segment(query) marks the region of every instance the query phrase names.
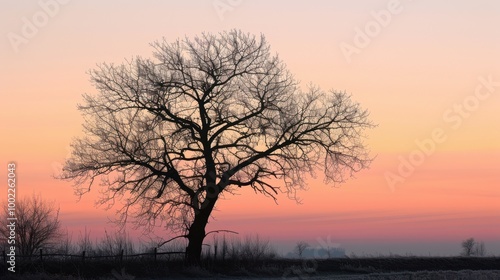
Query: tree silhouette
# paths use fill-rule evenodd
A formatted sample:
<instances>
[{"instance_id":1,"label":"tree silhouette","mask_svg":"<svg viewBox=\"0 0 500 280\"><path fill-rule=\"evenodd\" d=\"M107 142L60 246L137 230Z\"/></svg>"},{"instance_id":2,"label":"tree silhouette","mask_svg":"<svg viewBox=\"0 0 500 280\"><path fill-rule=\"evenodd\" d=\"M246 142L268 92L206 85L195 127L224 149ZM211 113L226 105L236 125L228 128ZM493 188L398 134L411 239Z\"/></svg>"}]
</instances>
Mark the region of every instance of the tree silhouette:
<instances>
[{"instance_id":1,"label":"tree silhouette","mask_svg":"<svg viewBox=\"0 0 500 280\"><path fill-rule=\"evenodd\" d=\"M59 209L56 209L53 204L43 200L40 196L32 196L17 201L15 207L16 226L15 229L16 236L15 241L20 254L24 256L31 256L39 250L45 247L52 247L62 235L59 218ZM7 239L10 234L7 227L0 227L0 234ZM1 220L6 220L9 214L6 207Z\"/></svg>"},{"instance_id":2,"label":"tree silhouette","mask_svg":"<svg viewBox=\"0 0 500 280\"><path fill-rule=\"evenodd\" d=\"M463 252L462 253L463 256L471 256L473 253L475 245L476 242L475 242L474 238L469 238L465 240L462 243Z\"/></svg>"},{"instance_id":3,"label":"tree silhouette","mask_svg":"<svg viewBox=\"0 0 500 280\"><path fill-rule=\"evenodd\" d=\"M309 244L307 242L303 241L298 241L300 242L297 242L295 247L294 250L296 254L297 254L299 258L302 258L303 256L304 251L309 247Z\"/></svg>"},{"instance_id":4,"label":"tree silhouette","mask_svg":"<svg viewBox=\"0 0 500 280\"><path fill-rule=\"evenodd\" d=\"M486 251L485 247L484 242L479 242L477 241L473 238L469 238L465 240L461 243L463 251L462 252L462 256L470 257L471 256L475 256L482 257L486 255Z\"/></svg>"},{"instance_id":5,"label":"tree silhouette","mask_svg":"<svg viewBox=\"0 0 500 280\"><path fill-rule=\"evenodd\" d=\"M340 183L369 164L370 160L361 141L363 129L373 125L367 120L368 114L344 92L325 92L313 85L302 91L277 55L272 55L264 36L257 37L237 30L216 34L203 34L193 39L187 38L170 43L164 41L152 43L155 60L138 57L119 65L103 64L90 72L91 79L99 94L84 94L84 104L78 106L85 118L84 130L87 135L72 142L72 156L66 161L61 178L75 181L76 191L81 195L90 190L94 180L100 177L105 193L99 203L106 204L121 198L124 204L120 209L119 221L124 222L131 216L139 227L163 224L172 230L181 231L188 240L187 255L191 262L199 262L206 226L219 197L238 188L248 187L273 198L280 190L294 199L297 188L305 188L305 177L322 168L327 183Z\"/></svg>"}]
</instances>

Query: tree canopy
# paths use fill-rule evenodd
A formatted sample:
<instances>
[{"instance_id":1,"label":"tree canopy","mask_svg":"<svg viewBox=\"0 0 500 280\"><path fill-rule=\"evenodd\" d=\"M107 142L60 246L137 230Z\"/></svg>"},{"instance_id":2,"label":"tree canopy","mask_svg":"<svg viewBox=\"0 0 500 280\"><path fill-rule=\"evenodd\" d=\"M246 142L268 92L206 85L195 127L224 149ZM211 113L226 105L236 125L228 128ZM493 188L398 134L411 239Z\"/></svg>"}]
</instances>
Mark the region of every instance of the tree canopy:
<instances>
[{"instance_id":1,"label":"tree canopy","mask_svg":"<svg viewBox=\"0 0 500 280\"><path fill-rule=\"evenodd\" d=\"M367 112L345 92L325 91L313 85L303 90L277 55L272 54L264 36L255 36L236 30L216 34L203 33L193 39L185 38L170 43L164 40L153 43L153 59L137 57L118 65L105 63L90 71L91 81L99 93L84 95L84 103L78 106L84 117L85 136L77 139L72 144L72 156L67 160L61 178L75 181L79 195L89 191L95 180L99 178L104 191L101 204L113 203L119 198L123 203L120 218L123 223L132 215L139 226L155 225L163 220L170 229L185 231L190 242L194 231L205 233L204 229L215 203L221 194L248 187L273 198L281 191L295 199L297 189L306 187L306 177L322 170L326 183L341 183L358 171L368 166L370 159L363 144L363 130L372 126Z\"/></svg>"}]
</instances>

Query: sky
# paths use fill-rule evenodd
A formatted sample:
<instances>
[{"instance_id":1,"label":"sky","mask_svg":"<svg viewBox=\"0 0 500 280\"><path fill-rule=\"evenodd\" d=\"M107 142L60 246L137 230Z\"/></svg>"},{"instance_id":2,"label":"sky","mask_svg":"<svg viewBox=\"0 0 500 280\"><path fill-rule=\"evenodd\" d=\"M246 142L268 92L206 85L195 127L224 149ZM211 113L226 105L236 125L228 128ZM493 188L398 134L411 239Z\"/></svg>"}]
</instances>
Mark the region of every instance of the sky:
<instances>
[{"instance_id":1,"label":"sky","mask_svg":"<svg viewBox=\"0 0 500 280\"><path fill-rule=\"evenodd\" d=\"M87 228L96 239L115 227L107 222L114 213L94 204L100 194L96 188L77 202L71 183L53 179L70 151L69 145L74 138L82 135L83 119L77 109L84 93L97 93L89 81L88 71L104 61L118 63L138 55L150 58L153 49L148 45L156 40L174 41L179 38L196 36L202 32L218 32L235 28L258 35L263 33L272 47L303 86L312 83L322 88L345 91L370 112L370 118L377 126L367 132L365 142L374 158L371 166L343 184L335 187L324 185L320 178L310 180L308 190L299 191L300 205L280 194L277 203L248 189L220 201L207 229L226 229L239 232L240 236L255 235L269 239L283 254L301 239L316 247L329 242L357 255L400 254L429 255L459 255L461 241L470 237L484 241L489 254L500 255L500 72L500 2L494 0L474 1L388 0L354 1L327 0L305 1L220 0L176 1L88 1L66 0L14 1L0 0L0 132L0 182L6 182L8 162L17 164L17 193L19 197L38 193L60 207L62 224L76 236ZM0 185L0 202L7 199L7 184Z\"/></svg>"}]
</instances>

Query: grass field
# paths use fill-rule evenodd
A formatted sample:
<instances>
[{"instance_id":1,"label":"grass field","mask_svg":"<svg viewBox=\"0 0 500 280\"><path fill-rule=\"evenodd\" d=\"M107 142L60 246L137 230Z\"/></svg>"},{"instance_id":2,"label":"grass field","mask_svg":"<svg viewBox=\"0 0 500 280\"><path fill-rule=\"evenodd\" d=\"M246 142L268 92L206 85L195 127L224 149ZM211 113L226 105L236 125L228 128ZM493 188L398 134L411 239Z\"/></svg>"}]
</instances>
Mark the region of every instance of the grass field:
<instances>
[{"instance_id":1,"label":"grass field","mask_svg":"<svg viewBox=\"0 0 500 280\"><path fill-rule=\"evenodd\" d=\"M147 259L126 260L122 262L98 260L86 262L63 260L34 261L30 263L20 263L15 274L7 271L5 264L1 264L0 278L5 280L30 279L34 280L43 279L116 279L120 280L145 279L458 279L500 279L500 258L495 257L475 258L453 257L388 257L386 258L350 258L319 260L307 260L277 259L265 260L231 260L221 261L205 260L201 268L185 266L182 261L173 261L159 260L155 262Z\"/></svg>"},{"instance_id":2,"label":"grass field","mask_svg":"<svg viewBox=\"0 0 500 280\"><path fill-rule=\"evenodd\" d=\"M435 280L447 279L460 280L493 280L500 279L500 270L489 270L479 271L463 270L461 271L428 271L408 272L386 273L358 274L342 275L344 274L329 274L309 276L298 276L288 277L278 276L274 277L246 276L232 277L217 275L193 276L172 276L157 277L133 276L129 274L122 274L118 272L117 276L113 275L104 276L92 278L86 278L81 276L61 275L53 275L44 273L16 275L10 275L1 279L10 280L24 279L29 280L46 280L50 279L59 280L100 279L130 280L151 279L165 280L170 279L176 280L199 279L216 279L233 280L256 279L268 280L283 279L302 279L315 280L338 279L348 279L352 280L356 279L385 280L414 280L418 279Z\"/></svg>"}]
</instances>

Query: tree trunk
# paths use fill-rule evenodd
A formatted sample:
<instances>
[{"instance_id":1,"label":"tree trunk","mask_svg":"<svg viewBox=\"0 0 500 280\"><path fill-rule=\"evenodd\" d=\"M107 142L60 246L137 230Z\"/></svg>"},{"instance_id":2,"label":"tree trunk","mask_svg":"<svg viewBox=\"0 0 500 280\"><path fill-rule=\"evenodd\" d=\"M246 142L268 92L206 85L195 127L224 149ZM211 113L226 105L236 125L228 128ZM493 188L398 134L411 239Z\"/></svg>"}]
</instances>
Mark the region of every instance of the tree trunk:
<instances>
[{"instance_id":1,"label":"tree trunk","mask_svg":"<svg viewBox=\"0 0 500 280\"><path fill-rule=\"evenodd\" d=\"M198 211L195 215L194 220L189 229L187 237L188 239L188 245L186 249L186 261L191 265L201 265L201 257L203 242L206 233L205 228L216 201L216 198L212 198L207 204L207 205Z\"/></svg>"}]
</instances>

